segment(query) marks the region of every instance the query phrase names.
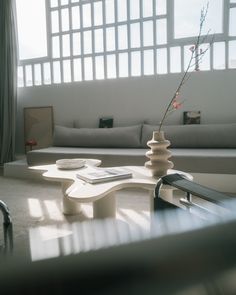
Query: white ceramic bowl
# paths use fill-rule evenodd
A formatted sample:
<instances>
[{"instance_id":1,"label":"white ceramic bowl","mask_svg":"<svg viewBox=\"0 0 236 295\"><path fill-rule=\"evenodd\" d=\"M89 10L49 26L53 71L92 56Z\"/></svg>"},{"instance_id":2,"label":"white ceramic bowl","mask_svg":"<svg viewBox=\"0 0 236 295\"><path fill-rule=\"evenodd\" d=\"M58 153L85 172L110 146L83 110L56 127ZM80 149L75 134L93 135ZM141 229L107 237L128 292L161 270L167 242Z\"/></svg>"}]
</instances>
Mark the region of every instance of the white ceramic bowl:
<instances>
[{"instance_id":1,"label":"white ceramic bowl","mask_svg":"<svg viewBox=\"0 0 236 295\"><path fill-rule=\"evenodd\" d=\"M62 169L77 169L83 167L85 165L86 161L82 159L78 159L76 158L74 159L61 159L56 161L57 168Z\"/></svg>"}]
</instances>

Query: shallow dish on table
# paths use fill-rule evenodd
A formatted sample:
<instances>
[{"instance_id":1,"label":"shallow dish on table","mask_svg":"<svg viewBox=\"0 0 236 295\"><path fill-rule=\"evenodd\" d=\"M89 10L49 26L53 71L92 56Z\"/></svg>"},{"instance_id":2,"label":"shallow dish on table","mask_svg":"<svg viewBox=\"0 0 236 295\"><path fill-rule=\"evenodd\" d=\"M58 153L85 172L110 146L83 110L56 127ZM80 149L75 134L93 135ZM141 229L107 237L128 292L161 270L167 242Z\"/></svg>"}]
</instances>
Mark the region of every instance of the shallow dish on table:
<instances>
[{"instance_id":1,"label":"shallow dish on table","mask_svg":"<svg viewBox=\"0 0 236 295\"><path fill-rule=\"evenodd\" d=\"M77 158L73 159L61 159L56 161L56 164L57 168L62 169L68 170L71 169L76 169L81 168L85 166L86 161L82 159L78 159Z\"/></svg>"}]
</instances>

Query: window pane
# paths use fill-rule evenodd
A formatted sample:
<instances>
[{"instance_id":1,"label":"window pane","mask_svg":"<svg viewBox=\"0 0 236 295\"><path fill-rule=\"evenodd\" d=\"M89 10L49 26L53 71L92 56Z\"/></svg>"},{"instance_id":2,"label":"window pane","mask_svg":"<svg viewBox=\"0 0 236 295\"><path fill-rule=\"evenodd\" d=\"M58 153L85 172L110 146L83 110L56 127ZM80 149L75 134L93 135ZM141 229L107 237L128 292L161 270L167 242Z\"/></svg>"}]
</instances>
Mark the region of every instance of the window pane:
<instances>
[{"instance_id":1,"label":"window pane","mask_svg":"<svg viewBox=\"0 0 236 295\"><path fill-rule=\"evenodd\" d=\"M59 36L56 36L52 38L52 57L55 58L59 58L60 56L60 45Z\"/></svg>"},{"instance_id":2,"label":"window pane","mask_svg":"<svg viewBox=\"0 0 236 295\"><path fill-rule=\"evenodd\" d=\"M170 49L170 72L173 73L181 72L181 48L179 47L173 47L171 48Z\"/></svg>"},{"instance_id":3,"label":"window pane","mask_svg":"<svg viewBox=\"0 0 236 295\"><path fill-rule=\"evenodd\" d=\"M63 35L62 38L62 51L63 57L71 56L70 55L70 38L69 34L65 34L67 35Z\"/></svg>"},{"instance_id":4,"label":"window pane","mask_svg":"<svg viewBox=\"0 0 236 295\"><path fill-rule=\"evenodd\" d=\"M216 69L225 69L225 42L215 42L213 46L213 68Z\"/></svg>"},{"instance_id":5,"label":"window pane","mask_svg":"<svg viewBox=\"0 0 236 295\"><path fill-rule=\"evenodd\" d=\"M139 51L134 51L136 52L131 52L131 76L140 76L141 74L141 55Z\"/></svg>"},{"instance_id":6,"label":"window pane","mask_svg":"<svg viewBox=\"0 0 236 295\"><path fill-rule=\"evenodd\" d=\"M128 77L128 53L120 53L119 56L119 77Z\"/></svg>"},{"instance_id":7,"label":"window pane","mask_svg":"<svg viewBox=\"0 0 236 295\"><path fill-rule=\"evenodd\" d=\"M156 53L157 71L158 74L166 74L167 72L167 52L166 48L160 48L162 49L157 49Z\"/></svg>"},{"instance_id":8,"label":"window pane","mask_svg":"<svg viewBox=\"0 0 236 295\"><path fill-rule=\"evenodd\" d=\"M117 16L118 22L122 21L126 21L127 19L127 0L117 0Z\"/></svg>"},{"instance_id":9,"label":"window pane","mask_svg":"<svg viewBox=\"0 0 236 295\"><path fill-rule=\"evenodd\" d=\"M56 83L61 83L61 71L60 62L58 61L54 61L53 64L53 82Z\"/></svg>"},{"instance_id":10,"label":"window pane","mask_svg":"<svg viewBox=\"0 0 236 295\"><path fill-rule=\"evenodd\" d=\"M102 1L98 1L100 2L95 2L94 5L94 24L95 26L100 25L104 24L103 23L103 12Z\"/></svg>"},{"instance_id":11,"label":"window pane","mask_svg":"<svg viewBox=\"0 0 236 295\"><path fill-rule=\"evenodd\" d=\"M166 14L166 0L156 0L156 15L162 15Z\"/></svg>"},{"instance_id":12,"label":"window pane","mask_svg":"<svg viewBox=\"0 0 236 295\"><path fill-rule=\"evenodd\" d=\"M68 0L61 0L61 5L68 5Z\"/></svg>"},{"instance_id":13,"label":"window pane","mask_svg":"<svg viewBox=\"0 0 236 295\"><path fill-rule=\"evenodd\" d=\"M106 21L107 24L112 23L114 23L115 19L114 6L114 0L106 0L105 3L105 15L106 13L105 17Z\"/></svg>"},{"instance_id":14,"label":"window pane","mask_svg":"<svg viewBox=\"0 0 236 295\"><path fill-rule=\"evenodd\" d=\"M229 41L229 60L228 62L229 68L236 68L236 42L235 40L233 41Z\"/></svg>"},{"instance_id":15,"label":"window pane","mask_svg":"<svg viewBox=\"0 0 236 295\"><path fill-rule=\"evenodd\" d=\"M52 9L53 7L57 7L58 5L58 0L52 0L50 1L51 5Z\"/></svg>"},{"instance_id":16,"label":"window pane","mask_svg":"<svg viewBox=\"0 0 236 295\"><path fill-rule=\"evenodd\" d=\"M123 26L118 26L118 49L127 49L128 47L127 30L127 25L121 25Z\"/></svg>"},{"instance_id":17,"label":"window pane","mask_svg":"<svg viewBox=\"0 0 236 295\"><path fill-rule=\"evenodd\" d=\"M52 11L51 14L51 29L52 33L56 33L59 32L59 18L58 11Z\"/></svg>"},{"instance_id":18,"label":"window pane","mask_svg":"<svg viewBox=\"0 0 236 295\"><path fill-rule=\"evenodd\" d=\"M46 85L51 84L51 70L50 63L46 62L48 63L44 63L43 66L43 83Z\"/></svg>"},{"instance_id":19,"label":"window pane","mask_svg":"<svg viewBox=\"0 0 236 295\"><path fill-rule=\"evenodd\" d=\"M107 55L107 78L116 78L116 58L115 54L111 54L113 55Z\"/></svg>"},{"instance_id":20,"label":"window pane","mask_svg":"<svg viewBox=\"0 0 236 295\"><path fill-rule=\"evenodd\" d=\"M66 83L71 82L71 67L70 60L64 60L63 63L63 81Z\"/></svg>"},{"instance_id":21,"label":"window pane","mask_svg":"<svg viewBox=\"0 0 236 295\"><path fill-rule=\"evenodd\" d=\"M85 58L84 59L84 79L87 80L92 80L93 78L93 72L92 59L91 57L87 57Z\"/></svg>"},{"instance_id":22,"label":"window pane","mask_svg":"<svg viewBox=\"0 0 236 295\"><path fill-rule=\"evenodd\" d=\"M26 82L26 86L31 86L33 85L32 72L32 67L31 65L27 65L25 68Z\"/></svg>"},{"instance_id":23,"label":"window pane","mask_svg":"<svg viewBox=\"0 0 236 295\"><path fill-rule=\"evenodd\" d=\"M95 69L96 79L104 79L104 57L102 56L96 56L95 59Z\"/></svg>"},{"instance_id":24,"label":"window pane","mask_svg":"<svg viewBox=\"0 0 236 295\"><path fill-rule=\"evenodd\" d=\"M229 28L229 36L236 36L236 7L233 8L231 8L230 11Z\"/></svg>"},{"instance_id":25,"label":"window pane","mask_svg":"<svg viewBox=\"0 0 236 295\"><path fill-rule=\"evenodd\" d=\"M130 18L131 20L140 18L140 0L130 0Z\"/></svg>"},{"instance_id":26,"label":"window pane","mask_svg":"<svg viewBox=\"0 0 236 295\"><path fill-rule=\"evenodd\" d=\"M73 55L80 55L81 53L81 37L80 33L74 33L73 36Z\"/></svg>"},{"instance_id":27,"label":"window pane","mask_svg":"<svg viewBox=\"0 0 236 295\"><path fill-rule=\"evenodd\" d=\"M190 62L191 56L192 54L190 48L194 45L192 44L190 45L184 46L184 70L186 70ZM191 62L190 67L191 70L194 69L195 60L194 58Z\"/></svg>"},{"instance_id":28,"label":"window pane","mask_svg":"<svg viewBox=\"0 0 236 295\"><path fill-rule=\"evenodd\" d=\"M101 52L105 51L104 50L103 35L103 29L97 29L95 30L94 31L94 35L95 41L94 39L95 45L95 51L96 53Z\"/></svg>"},{"instance_id":29,"label":"window pane","mask_svg":"<svg viewBox=\"0 0 236 295\"><path fill-rule=\"evenodd\" d=\"M135 48L140 47L140 23L134 23L130 25L130 36L131 48Z\"/></svg>"},{"instance_id":30,"label":"window pane","mask_svg":"<svg viewBox=\"0 0 236 295\"><path fill-rule=\"evenodd\" d=\"M79 6L75 6L73 7L72 8L72 29L79 29L80 27L80 8Z\"/></svg>"},{"instance_id":31,"label":"window pane","mask_svg":"<svg viewBox=\"0 0 236 295\"><path fill-rule=\"evenodd\" d=\"M81 64L81 59L79 58L76 59L74 59L73 64L74 82L75 81L82 81L82 77Z\"/></svg>"},{"instance_id":32,"label":"window pane","mask_svg":"<svg viewBox=\"0 0 236 295\"><path fill-rule=\"evenodd\" d=\"M18 80L17 84L18 82L18 87L24 87L24 77L23 68L24 67L20 66L18 68Z\"/></svg>"},{"instance_id":33,"label":"window pane","mask_svg":"<svg viewBox=\"0 0 236 295\"><path fill-rule=\"evenodd\" d=\"M223 0L175 0L174 19L174 23L175 33L174 31L175 38L182 38L186 37L197 36L199 32L200 15L202 7L207 7L207 2L209 2L209 7L205 23L204 24L202 34L206 34L210 30L211 34L216 33L222 33L223 25Z\"/></svg>"},{"instance_id":34,"label":"window pane","mask_svg":"<svg viewBox=\"0 0 236 295\"><path fill-rule=\"evenodd\" d=\"M62 9L61 12L61 19L62 31L66 31L69 30L69 11L66 7L65 9Z\"/></svg>"},{"instance_id":35,"label":"window pane","mask_svg":"<svg viewBox=\"0 0 236 295\"><path fill-rule=\"evenodd\" d=\"M144 75L153 75L154 73L154 57L153 50L144 50L143 55L144 53Z\"/></svg>"},{"instance_id":36,"label":"window pane","mask_svg":"<svg viewBox=\"0 0 236 295\"><path fill-rule=\"evenodd\" d=\"M203 51L207 50L204 55L203 57L199 62L199 69L202 70L210 70L210 55L211 47L210 49L209 44L202 44L200 47L200 51L201 51L205 52Z\"/></svg>"},{"instance_id":37,"label":"window pane","mask_svg":"<svg viewBox=\"0 0 236 295\"><path fill-rule=\"evenodd\" d=\"M236 3L236 0L231 0L230 3Z\"/></svg>"},{"instance_id":38,"label":"window pane","mask_svg":"<svg viewBox=\"0 0 236 295\"><path fill-rule=\"evenodd\" d=\"M45 0L31 1L33 0L16 0L17 16L18 37L19 45L19 56L21 60L25 59L29 59L42 57L47 56L47 38L46 21L46 17Z\"/></svg>"},{"instance_id":39,"label":"window pane","mask_svg":"<svg viewBox=\"0 0 236 295\"><path fill-rule=\"evenodd\" d=\"M106 29L106 49L107 51L111 51L115 50L115 29L114 27L110 27Z\"/></svg>"},{"instance_id":40,"label":"window pane","mask_svg":"<svg viewBox=\"0 0 236 295\"><path fill-rule=\"evenodd\" d=\"M167 24L166 19L160 19L156 21L156 42L158 45L162 44L166 44L167 42Z\"/></svg>"},{"instance_id":41,"label":"window pane","mask_svg":"<svg viewBox=\"0 0 236 295\"><path fill-rule=\"evenodd\" d=\"M143 23L143 45L146 46L152 46L153 44L153 21L147 21Z\"/></svg>"},{"instance_id":42,"label":"window pane","mask_svg":"<svg viewBox=\"0 0 236 295\"><path fill-rule=\"evenodd\" d=\"M153 0L143 0L143 17L148 17L153 15Z\"/></svg>"},{"instance_id":43,"label":"window pane","mask_svg":"<svg viewBox=\"0 0 236 295\"><path fill-rule=\"evenodd\" d=\"M90 27L91 25L91 4L86 4L82 6L83 18L83 27Z\"/></svg>"},{"instance_id":44,"label":"window pane","mask_svg":"<svg viewBox=\"0 0 236 295\"><path fill-rule=\"evenodd\" d=\"M80 0L71 0L72 3L80 2Z\"/></svg>"},{"instance_id":45,"label":"window pane","mask_svg":"<svg viewBox=\"0 0 236 295\"><path fill-rule=\"evenodd\" d=\"M83 43L84 41L84 54L88 54L92 53L92 38L91 31L85 31L83 34L84 38Z\"/></svg>"},{"instance_id":46,"label":"window pane","mask_svg":"<svg viewBox=\"0 0 236 295\"><path fill-rule=\"evenodd\" d=\"M41 68L41 64L35 64L34 67L34 85L42 85L42 81Z\"/></svg>"}]
</instances>

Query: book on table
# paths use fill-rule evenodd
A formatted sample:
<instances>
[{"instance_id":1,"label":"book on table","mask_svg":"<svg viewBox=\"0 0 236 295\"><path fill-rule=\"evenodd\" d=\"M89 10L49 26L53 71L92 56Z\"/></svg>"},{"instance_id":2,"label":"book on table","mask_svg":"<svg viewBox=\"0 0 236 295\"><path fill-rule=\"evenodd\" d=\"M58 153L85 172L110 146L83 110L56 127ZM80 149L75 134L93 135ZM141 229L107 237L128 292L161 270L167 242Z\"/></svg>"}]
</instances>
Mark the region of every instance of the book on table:
<instances>
[{"instance_id":1,"label":"book on table","mask_svg":"<svg viewBox=\"0 0 236 295\"><path fill-rule=\"evenodd\" d=\"M110 168L86 168L76 173L77 177L87 182L92 183L98 183L123 179L130 178L132 177L132 173L128 170L123 168L112 168L108 167Z\"/></svg>"}]
</instances>

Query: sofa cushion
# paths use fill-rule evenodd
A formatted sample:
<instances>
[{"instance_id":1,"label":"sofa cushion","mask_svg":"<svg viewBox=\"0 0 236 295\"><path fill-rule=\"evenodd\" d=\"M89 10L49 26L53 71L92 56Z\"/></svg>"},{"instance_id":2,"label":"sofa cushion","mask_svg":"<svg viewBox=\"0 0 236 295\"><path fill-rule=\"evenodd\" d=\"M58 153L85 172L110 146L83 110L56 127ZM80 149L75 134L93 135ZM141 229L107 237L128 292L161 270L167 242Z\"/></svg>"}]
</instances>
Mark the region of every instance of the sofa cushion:
<instances>
[{"instance_id":1,"label":"sofa cushion","mask_svg":"<svg viewBox=\"0 0 236 295\"><path fill-rule=\"evenodd\" d=\"M137 125L124 127L106 128L69 128L61 126L55 125L54 132L53 145L56 146L79 147L92 147L123 148L127 148L140 147L141 125Z\"/></svg>"},{"instance_id":2,"label":"sofa cushion","mask_svg":"<svg viewBox=\"0 0 236 295\"><path fill-rule=\"evenodd\" d=\"M171 141L171 147L176 148L236 148L236 123L230 124L211 124L203 125L205 124L183 125L168 125L162 127L165 133L165 138ZM151 139L153 131L158 130L158 126L144 124L142 129L141 146L143 147L147 147L147 141Z\"/></svg>"}]
</instances>

